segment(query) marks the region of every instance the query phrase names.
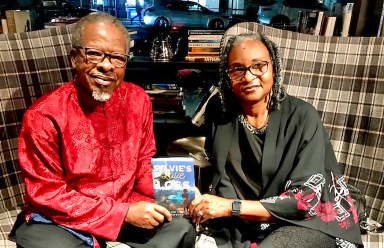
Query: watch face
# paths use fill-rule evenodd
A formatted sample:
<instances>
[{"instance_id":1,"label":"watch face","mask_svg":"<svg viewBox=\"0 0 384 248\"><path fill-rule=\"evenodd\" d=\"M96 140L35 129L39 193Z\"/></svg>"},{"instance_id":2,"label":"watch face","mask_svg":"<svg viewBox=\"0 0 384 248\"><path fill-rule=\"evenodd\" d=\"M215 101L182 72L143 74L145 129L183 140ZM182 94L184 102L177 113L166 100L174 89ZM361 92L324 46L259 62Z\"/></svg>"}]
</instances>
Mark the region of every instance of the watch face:
<instances>
[{"instance_id":1,"label":"watch face","mask_svg":"<svg viewBox=\"0 0 384 248\"><path fill-rule=\"evenodd\" d=\"M236 200L232 202L232 215L236 216L240 215L241 205L241 201L236 201Z\"/></svg>"}]
</instances>

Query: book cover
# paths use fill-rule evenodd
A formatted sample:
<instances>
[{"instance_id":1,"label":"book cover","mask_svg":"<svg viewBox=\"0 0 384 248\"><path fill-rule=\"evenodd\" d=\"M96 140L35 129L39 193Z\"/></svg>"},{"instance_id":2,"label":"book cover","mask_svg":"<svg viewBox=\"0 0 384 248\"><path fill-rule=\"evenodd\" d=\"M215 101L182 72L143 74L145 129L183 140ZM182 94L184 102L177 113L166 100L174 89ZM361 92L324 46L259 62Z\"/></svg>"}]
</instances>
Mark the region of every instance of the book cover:
<instances>
[{"instance_id":1,"label":"book cover","mask_svg":"<svg viewBox=\"0 0 384 248\"><path fill-rule=\"evenodd\" d=\"M195 185L194 162L193 158L189 157L164 157L160 158L152 158L153 179L155 199L156 203L165 207L170 211L173 216L188 216L187 208L189 204L195 197L195 190L194 192Z\"/></svg>"}]
</instances>

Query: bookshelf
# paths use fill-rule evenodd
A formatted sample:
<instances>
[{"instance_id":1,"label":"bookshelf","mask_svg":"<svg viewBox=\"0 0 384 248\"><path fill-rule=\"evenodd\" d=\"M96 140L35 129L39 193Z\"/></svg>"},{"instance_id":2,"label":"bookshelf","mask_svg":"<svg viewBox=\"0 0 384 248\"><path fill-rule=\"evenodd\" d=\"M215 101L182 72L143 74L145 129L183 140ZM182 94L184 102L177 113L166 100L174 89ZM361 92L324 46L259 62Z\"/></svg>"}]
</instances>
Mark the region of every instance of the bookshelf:
<instances>
[{"instance_id":1,"label":"bookshelf","mask_svg":"<svg viewBox=\"0 0 384 248\"><path fill-rule=\"evenodd\" d=\"M156 139L157 155L162 156L166 155L166 149L169 144L176 139L188 136L202 136L202 129L192 124L190 115L194 112L196 106L209 90L212 84L218 83L218 72L219 64L214 62L191 62L183 60L159 61L152 61L149 56L136 56L130 61L129 61L126 68L125 81L134 83L141 86L145 89L149 89L149 84L159 84L163 83L170 84L175 84L182 88L185 108L185 112L183 116L177 116L177 118L162 118L158 115L154 115L154 131ZM193 70L200 71L200 75L191 79L185 78L180 78L178 75L179 70Z\"/></svg>"}]
</instances>

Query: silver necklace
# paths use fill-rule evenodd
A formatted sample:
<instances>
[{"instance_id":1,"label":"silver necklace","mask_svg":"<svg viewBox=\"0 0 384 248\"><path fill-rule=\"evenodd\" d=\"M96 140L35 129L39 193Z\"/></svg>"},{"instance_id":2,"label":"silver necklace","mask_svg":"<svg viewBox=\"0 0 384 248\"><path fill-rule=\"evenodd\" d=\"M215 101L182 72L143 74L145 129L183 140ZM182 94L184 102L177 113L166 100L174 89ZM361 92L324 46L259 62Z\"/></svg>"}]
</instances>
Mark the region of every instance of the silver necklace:
<instances>
[{"instance_id":1,"label":"silver necklace","mask_svg":"<svg viewBox=\"0 0 384 248\"><path fill-rule=\"evenodd\" d=\"M257 135L260 134L265 134L266 132L267 124L269 123L266 123L263 127L259 128L255 127L251 125L243 114L239 114L238 117L239 122L245 127L252 133Z\"/></svg>"}]
</instances>

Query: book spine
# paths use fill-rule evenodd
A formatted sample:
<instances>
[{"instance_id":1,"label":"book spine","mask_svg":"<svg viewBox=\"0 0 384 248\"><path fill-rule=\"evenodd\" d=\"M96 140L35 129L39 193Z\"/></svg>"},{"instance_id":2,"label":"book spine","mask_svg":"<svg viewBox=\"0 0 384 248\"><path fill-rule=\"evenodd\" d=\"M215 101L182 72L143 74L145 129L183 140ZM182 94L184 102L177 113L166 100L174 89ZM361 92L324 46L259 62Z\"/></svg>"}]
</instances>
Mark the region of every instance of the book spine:
<instances>
[{"instance_id":1,"label":"book spine","mask_svg":"<svg viewBox=\"0 0 384 248\"><path fill-rule=\"evenodd\" d=\"M188 49L188 53L219 53L220 51L220 47L189 47Z\"/></svg>"},{"instance_id":2,"label":"book spine","mask_svg":"<svg viewBox=\"0 0 384 248\"><path fill-rule=\"evenodd\" d=\"M19 33L31 31L31 20L29 10L21 10L19 11L14 11L14 20L17 34L18 33Z\"/></svg>"},{"instance_id":3,"label":"book spine","mask_svg":"<svg viewBox=\"0 0 384 248\"><path fill-rule=\"evenodd\" d=\"M186 61L195 62L218 62L220 61L220 57L218 56L186 56L185 59Z\"/></svg>"},{"instance_id":4,"label":"book spine","mask_svg":"<svg viewBox=\"0 0 384 248\"><path fill-rule=\"evenodd\" d=\"M7 20L4 18L1 19L1 20L3 31L4 34L8 34L9 33Z\"/></svg>"},{"instance_id":5,"label":"book spine","mask_svg":"<svg viewBox=\"0 0 384 248\"><path fill-rule=\"evenodd\" d=\"M204 52L205 51L200 51L198 52L188 52L188 56L219 56L220 52L214 52L210 51Z\"/></svg>"},{"instance_id":6,"label":"book spine","mask_svg":"<svg viewBox=\"0 0 384 248\"><path fill-rule=\"evenodd\" d=\"M14 16L14 10L7 10L6 13L6 19L8 27L8 33L16 33L16 28Z\"/></svg>"},{"instance_id":7,"label":"book spine","mask_svg":"<svg viewBox=\"0 0 384 248\"><path fill-rule=\"evenodd\" d=\"M326 21L325 26L324 36L333 36L334 32L335 23L336 21L336 17L330 16L328 16Z\"/></svg>"},{"instance_id":8,"label":"book spine","mask_svg":"<svg viewBox=\"0 0 384 248\"><path fill-rule=\"evenodd\" d=\"M220 48L220 43L200 43L190 42L189 44L188 42L188 47L205 47Z\"/></svg>"},{"instance_id":9,"label":"book spine","mask_svg":"<svg viewBox=\"0 0 384 248\"><path fill-rule=\"evenodd\" d=\"M324 12L322 11L318 13L318 16L316 25L314 33L314 35L320 35L322 23L323 22L323 18Z\"/></svg>"},{"instance_id":10,"label":"book spine","mask_svg":"<svg viewBox=\"0 0 384 248\"><path fill-rule=\"evenodd\" d=\"M344 37L348 37L349 35L349 30L351 21L353 6L355 4L351 3L347 3L345 7L343 9L343 14L342 25L341 36Z\"/></svg>"},{"instance_id":11,"label":"book spine","mask_svg":"<svg viewBox=\"0 0 384 248\"><path fill-rule=\"evenodd\" d=\"M304 14L304 12L302 11L298 11L297 17L296 32L302 32L303 28Z\"/></svg>"},{"instance_id":12,"label":"book spine","mask_svg":"<svg viewBox=\"0 0 384 248\"><path fill-rule=\"evenodd\" d=\"M209 40L205 39L195 39L191 40L188 40L189 43L203 43L216 44L220 44L221 42L220 40L216 40L212 39L212 40L207 39Z\"/></svg>"},{"instance_id":13,"label":"book spine","mask_svg":"<svg viewBox=\"0 0 384 248\"><path fill-rule=\"evenodd\" d=\"M172 83L155 83L153 84L149 84L145 85L144 89L147 90L180 90L180 86L179 88L178 84Z\"/></svg>"},{"instance_id":14,"label":"book spine","mask_svg":"<svg viewBox=\"0 0 384 248\"><path fill-rule=\"evenodd\" d=\"M225 31L221 30L189 30L188 33L188 35L219 35L217 34L223 35Z\"/></svg>"},{"instance_id":15,"label":"book spine","mask_svg":"<svg viewBox=\"0 0 384 248\"><path fill-rule=\"evenodd\" d=\"M188 40L218 40L220 42L222 38L222 35L189 35Z\"/></svg>"}]
</instances>

